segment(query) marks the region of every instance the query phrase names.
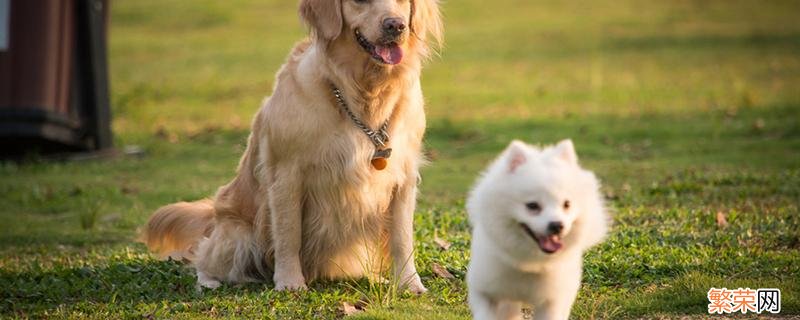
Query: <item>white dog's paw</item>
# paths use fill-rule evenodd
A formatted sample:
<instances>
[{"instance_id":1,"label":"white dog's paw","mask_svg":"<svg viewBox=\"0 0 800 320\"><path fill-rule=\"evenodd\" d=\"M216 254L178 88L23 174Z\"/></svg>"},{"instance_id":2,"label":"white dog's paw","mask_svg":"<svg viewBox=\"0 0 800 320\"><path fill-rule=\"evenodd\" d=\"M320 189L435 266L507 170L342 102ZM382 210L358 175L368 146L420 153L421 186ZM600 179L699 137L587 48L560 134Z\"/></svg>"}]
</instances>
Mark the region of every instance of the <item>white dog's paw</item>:
<instances>
[{"instance_id":1,"label":"white dog's paw","mask_svg":"<svg viewBox=\"0 0 800 320\"><path fill-rule=\"evenodd\" d=\"M280 276L276 273L273 279L275 286L274 290L279 291L296 291L307 290L304 277L300 274L301 275Z\"/></svg>"},{"instance_id":2,"label":"white dog's paw","mask_svg":"<svg viewBox=\"0 0 800 320\"><path fill-rule=\"evenodd\" d=\"M200 291L204 288L214 289L218 288L221 284L221 282L206 274L204 272L198 271L197 274L197 290Z\"/></svg>"},{"instance_id":3,"label":"white dog's paw","mask_svg":"<svg viewBox=\"0 0 800 320\"><path fill-rule=\"evenodd\" d=\"M420 278L418 274L413 274L415 275L409 277L411 278L406 283L403 287L413 294L420 295L425 293L428 291L422 283Z\"/></svg>"}]
</instances>

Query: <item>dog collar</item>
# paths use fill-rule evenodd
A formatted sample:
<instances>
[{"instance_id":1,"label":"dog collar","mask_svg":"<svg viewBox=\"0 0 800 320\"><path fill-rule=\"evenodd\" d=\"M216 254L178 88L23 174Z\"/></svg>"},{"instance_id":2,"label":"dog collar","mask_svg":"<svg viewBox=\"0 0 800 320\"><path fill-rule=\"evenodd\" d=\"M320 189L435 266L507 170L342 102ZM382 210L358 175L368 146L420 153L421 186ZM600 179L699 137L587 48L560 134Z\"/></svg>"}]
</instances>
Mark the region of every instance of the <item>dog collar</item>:
<instances>
[{"instance_id":1,"label":"dog collar","mask_svg":"<svg viewBox=\"0 0 800 320\"><path fill-rule=\"evenodd\" d=\"M378 130L373 130L366 125L351 111L343 97L342 91L335 86L336 85L331 84L331 90L340 108L349 116L352 121L361 131L365 133L376 149L371 159L371 165L377 170L382 170L388 165L388 159L391 155L392 149L385 147L389 140L388 129L389 118L384 122Z\"/></svg>"}]
</instances>

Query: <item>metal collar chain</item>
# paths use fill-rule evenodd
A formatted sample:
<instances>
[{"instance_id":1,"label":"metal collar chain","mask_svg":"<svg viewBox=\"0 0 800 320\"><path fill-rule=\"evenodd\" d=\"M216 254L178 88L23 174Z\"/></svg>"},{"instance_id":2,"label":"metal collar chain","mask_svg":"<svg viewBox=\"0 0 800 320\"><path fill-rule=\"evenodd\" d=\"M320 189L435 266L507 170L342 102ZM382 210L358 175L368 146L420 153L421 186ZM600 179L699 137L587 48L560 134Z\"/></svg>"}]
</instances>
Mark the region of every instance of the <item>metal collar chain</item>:
<instances>
[{"instance_id":1,"label":"metal collar chain","mask_svg":"<svg viewBox=\"0 0 800 320\"><path fill-rule=\"evenodd\" d=\"M389 140L388 129L388 118L377 131L371 129L364 124L350 109L344 99L341 91L331 83L331 88L335 98L341 109L343 109L358 128L365 133L376 149L371 160L371 165L378 170L382 170L388 165L388 159L391 155L392 149L385 147Z\"/></svg>"},{"instance_id":2,"label":"metal collar chain","mask_svg":"<svg viewBox=\"0 0 800 320\"><path fill-rule=\"evenodd\" d=\"M389 139L388 132L388 118L377 131L371 129L364 124L350 109L344 99L341 91L331 84L332 91L339 105L348 115L357 127L365 133L378 150L384 148Z\"/></svg>"}]
</instances>

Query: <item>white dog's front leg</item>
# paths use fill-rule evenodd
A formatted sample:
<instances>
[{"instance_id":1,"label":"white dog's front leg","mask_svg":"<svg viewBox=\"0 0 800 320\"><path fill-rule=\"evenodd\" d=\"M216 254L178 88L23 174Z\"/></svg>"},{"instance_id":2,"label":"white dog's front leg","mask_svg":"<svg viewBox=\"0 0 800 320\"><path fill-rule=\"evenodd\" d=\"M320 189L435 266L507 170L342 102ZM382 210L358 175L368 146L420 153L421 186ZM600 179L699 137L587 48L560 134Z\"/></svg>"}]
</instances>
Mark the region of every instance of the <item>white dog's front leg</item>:
<instances>
[{"instance_id":1,"label":"white dog's front leg","mask_svg":"<svg viewBox=\"0 0 800 320\"><path fill-rule=\"evenodd\" d=\"M582 267L581 256L577 256L573 262L560 266L558 273L553 274L542 283L541 290L548 292L553 292L552 296L548 298L545 302L534 306L534 319L540 320L559 319L567 320L570 314L572 305L576 299L580 286L580 281L582 273Z\"/></svg>"},{"instance_id":2,"label":"white dog's front leg","mask_svg":"<svg viewBox=\"0 0 800 320\"><path fill-rule=\"evenodd\" d=\"M416 294L421 294L426 292L427 290L422 283L415 266L414 251L413 217L415 208L416 198L416 184L412 181L398 188L394 195L391 206L390 247L393 264L394 275L400 284L401 288L406 288Z\"/></svg>"},{"instance_id":3,"label":"white dog's front leg","mask_svg":"<svg viewBox=\"0 0 800 320\"><path fill-rule=\"evenodd\" d=\"M510 301L500 301L497 305L497 309L496 313L497 315L496 319L501 320L522 320L523 318L522 309L521 311L522 305L520 302Z\"/></svg>"},{"instance_id":4,"label":"white dog's front leg","mask_svg":"<svg viewBox=\"0 0 800 320\"><path fill-rule=\"evenodd\" d=\"M277 166L274 170L274 179L269 189L269 205L272 219L271 232L274 249L275 268L273 278L275 289L279 291L288 290L301 290L306 289L305 279L302 273L302 267L300 259L300 252L302 244L302 208L301 199L302 187L300 173L292 165L287 166Z\"/></svg>"},{"instance_id":5,"label":"white dog's front leg","mask_svg":"<svg viewBox=\"0 0 800 320\"><path fill-rule=\"evenodd\" d=\"M482 293L476 290L472 289L468 291L468 301L474 320L495 320L497 315L497 303L493 302L489 297Z\"/></svg>"},{"instance_id":6,"label":"white dog's front leg","mask_svg":"<svg viewBox=\"0 0 800 320\"><path fill-rule=\"evenodd\" d=\"M534 307L533 313L533 320L567 320L569 317L569 309L563 311L563 307L559 305L551 303L546 304L542 304Z\"/></svg>"}]
</instances>

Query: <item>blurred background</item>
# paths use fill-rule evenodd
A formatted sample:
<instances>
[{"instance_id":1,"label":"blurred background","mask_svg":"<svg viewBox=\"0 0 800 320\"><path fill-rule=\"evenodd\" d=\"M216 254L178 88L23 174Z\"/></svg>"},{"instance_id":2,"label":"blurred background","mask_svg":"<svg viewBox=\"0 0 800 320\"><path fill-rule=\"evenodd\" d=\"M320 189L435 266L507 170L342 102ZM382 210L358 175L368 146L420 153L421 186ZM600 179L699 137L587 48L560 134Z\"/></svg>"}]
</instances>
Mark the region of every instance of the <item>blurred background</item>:
<instances>
[{"instance_id":1,"label":"blurred background","mask_svg":"<svg viewBox=\"0 0 800 320\"><path fill-rule=\"evenodd\" d=\"M422 80L428 119L426 147L431 164L423 170L417 232L421 270L433 294L410 303L413 314L437 309L458 319L467 316L462 278L466 268L469 235L462 199L479 172L513 138L541 145L572 137L582 162L604 181L603 191L615 213L615 230L608 242L587 257L586 281L575 311L580 318L606 318L705 313L705 293L711 285L784 288L784 313L800 313L798 274L800 165L800 1L691 0L641 1L458 0L442 2L446 34L444 49L424 68ZM131 238L150 213L163 204L206 197L232 178L249 130L250 122L262 99L270 94L275 74L293 45L308 33L298 18L296 0L113 0L110 7L108 49L111 114L115 148L131 152L101 160L55 162L34 157L25 162L0 162L0 279L10 283L0 295L4 314L40 314L45 311L65 316L88 312L210 315L210 309L231 311L238 302L249 316L263 314L250 303L264 298L261 289L247 289L234 297L220 293L204 298L185 288L170 289L169 281L192 284L192 274L170 264L157 264ZM338 294L320 287L321 300L294 302L287 298L269 314L336 315ZM93 284L93 276L108 280L128 303L116 305L106 297L107 285L59 294L47 291L49 280ZM173 274L146 287L136 287L135 272L113 269L117 264L137 269L144 265ZM440 279L427 268L433 261L444 265L456 275L456 280ZM431 242L435 235L453 243L453 249L439 251ZM175 303L190 303L186 309L172 310ZM62 306L34 299L72 302ZM82 277L82 267L96 273Z\"/></svg>"}]
</instances>

